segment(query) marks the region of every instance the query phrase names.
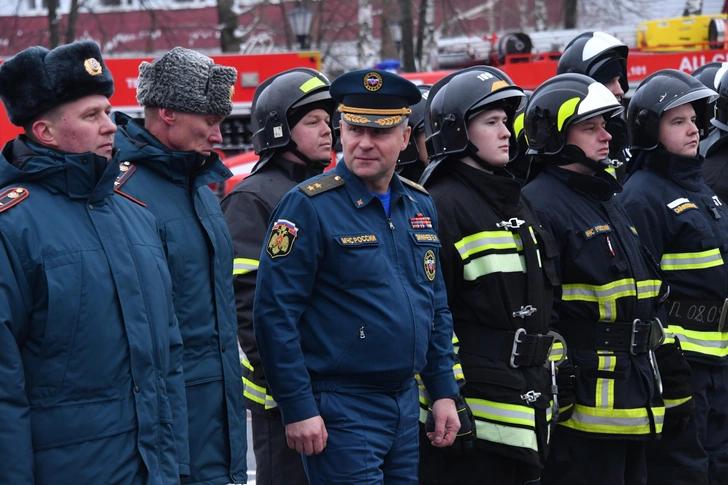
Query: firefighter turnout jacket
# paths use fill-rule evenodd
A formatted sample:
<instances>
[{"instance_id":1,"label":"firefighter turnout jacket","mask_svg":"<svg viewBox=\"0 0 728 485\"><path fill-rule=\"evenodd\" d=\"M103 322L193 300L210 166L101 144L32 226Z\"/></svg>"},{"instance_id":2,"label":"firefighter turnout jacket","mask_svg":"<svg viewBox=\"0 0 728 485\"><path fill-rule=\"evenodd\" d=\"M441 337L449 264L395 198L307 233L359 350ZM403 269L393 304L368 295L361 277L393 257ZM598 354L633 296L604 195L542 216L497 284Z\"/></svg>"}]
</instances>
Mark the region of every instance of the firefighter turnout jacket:
<instances>
[{"instance_id":1,"label":"firefighter turnout jacket","mask_svg":"<svg viewBox=\"0 0 728 485\"><path fill-rule=\"evenodd\" d=\"M275 156L257 171L240 182L222 201L222 208L233 241L234 255L233 284L235 289L238 325L238 338L244 354L242 358L244 392L247 408L254 412L278 412L276 403L269 391L254 334L252 314L259 258L265 242L270 214L286 193L304 180L321 173L322 169L311 169L304 165L292 162L280 156Z\"/></svg>"},{"instance_id":2,"label":"firefighter turnout jacket","mask_svg":"<svg viewBox=\"0 0 728 485\"><path fill-rule=\"evenodd\" d=\"M562 285L556 292L552 327L565 338L569 361L580 370L575 388L575 402L571 418L561 423L563 431L576 433L588 437L645 440L661 432L664 416L664 407L657 382L657 376L649 357L649 341L661 291L660 273L655 260L642 248L638 234L614 194L622 189L613 177L601 171L589 176L546 164L543 171L523 191L531 202L538 220L551 234L559 250L558 263Z\"/></svg>"},{"instance_id":3,"label":"firefighter turnout jacket","mask_svg":"<svg viewBox=\"0 0 728 485\"><path fill-rule=\"evenodd\" d=\"M630 177L620 198L646 246L658 260L671 289L667 305L668 343L672 334L678 337L687 359L711 365L728 365L728 331L723 330L728 294L728 269L725 264L728 251L728 206L704 183L702 171L703 157L684 158L662 150L647 153L643 168Z\"/></svg>"},{"instance_id":4,"label":"firefighter turnout jacket","mask_svg":"<svg viewBox=\"0 0 728 485\"><path fill-rule=\"evenodd\" d=\"M547 335L553 300L553 287L559 284L555 263L555 246L549 234L540 227L521 195L521 186L516 180L490 174L467 165L459 160L450 160L440 170L440 176L429 178L427 186L438 210L441 265L456 334L459 341L459 354L466 383L461 391L474 416L477 440L475 448L513 458L538 467L545 463L552 411L551 374L545 365L554 337Z\"/></svg>"}]
</instances>

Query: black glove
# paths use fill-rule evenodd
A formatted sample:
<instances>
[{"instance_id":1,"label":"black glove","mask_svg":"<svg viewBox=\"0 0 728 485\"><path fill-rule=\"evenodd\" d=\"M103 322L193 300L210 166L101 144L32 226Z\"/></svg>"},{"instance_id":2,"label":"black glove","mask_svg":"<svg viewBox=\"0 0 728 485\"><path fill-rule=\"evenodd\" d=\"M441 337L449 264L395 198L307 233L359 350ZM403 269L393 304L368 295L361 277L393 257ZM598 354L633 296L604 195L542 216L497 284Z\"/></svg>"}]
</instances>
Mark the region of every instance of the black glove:
<instances>
[{"instance_id":1,"label":"black glove","mask_svg":"<svg viewBox=\"0 0 728 485\"><path fill-rule=\"evenodd\" d=\"M456 438L450 448L455 455L472 455L474 448L474 444L476 437L476 432L474 420L472 412L461 395L453 396L461 425ZM425 427L426 433L434 433L435 429L435 422L431 406L428 411Z\"/></svg>"},{"instance_id":2,"label":"black glove","mask_svg":"<svg viewBox=\"0 0 728 485\"><path fill-rule=\"evenodd\" d=\"M556 383L558 387L558 397L559 411L558 422L563 422L569 419L573 413L575 401L575 389L579 374L579 368L573 365L567 360L559 366L556 376Z\"/></svg>"},{"instance_id":3,"label":"black glove","mask_svg":"<svg viewBox=\"0 0 728 485\"><path fill-rule=\"evenodd\" d=\"M658 367L662 379L663 391L662 396L666 404L666 408L663 429L664 434L676 434L684 431L694 414L695 408L691 387L689 383L689 378L691 374L691 369L683 354L679 339L675 336L675 342L661 345L655 352Z\"/></svg>"}]
</instances>

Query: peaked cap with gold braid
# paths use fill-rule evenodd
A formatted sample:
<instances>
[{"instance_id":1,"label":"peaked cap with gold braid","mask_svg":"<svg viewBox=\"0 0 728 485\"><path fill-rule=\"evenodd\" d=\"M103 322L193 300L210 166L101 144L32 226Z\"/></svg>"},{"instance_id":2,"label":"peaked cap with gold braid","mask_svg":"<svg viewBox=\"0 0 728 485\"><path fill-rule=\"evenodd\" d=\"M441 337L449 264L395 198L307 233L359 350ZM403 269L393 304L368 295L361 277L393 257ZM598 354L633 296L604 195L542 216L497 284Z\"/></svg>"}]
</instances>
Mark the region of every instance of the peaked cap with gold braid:
<instances>
[{"instance_id":1,"label":"peaked cap with gold braid","mask_svg":"<svg viewBox=\"0 0 728 485\"><path fill-rule=\"evenodd\" d=\"M331 85L330 92L333 99L340 103L338 110L341 114L341 119L349 124L377 128L389 128L400 125L411 112L410 106L420 101L422 97L421 93L414 83L386 70L366 69L346 73L335 79Z\"/></svg>"}]
</instances>

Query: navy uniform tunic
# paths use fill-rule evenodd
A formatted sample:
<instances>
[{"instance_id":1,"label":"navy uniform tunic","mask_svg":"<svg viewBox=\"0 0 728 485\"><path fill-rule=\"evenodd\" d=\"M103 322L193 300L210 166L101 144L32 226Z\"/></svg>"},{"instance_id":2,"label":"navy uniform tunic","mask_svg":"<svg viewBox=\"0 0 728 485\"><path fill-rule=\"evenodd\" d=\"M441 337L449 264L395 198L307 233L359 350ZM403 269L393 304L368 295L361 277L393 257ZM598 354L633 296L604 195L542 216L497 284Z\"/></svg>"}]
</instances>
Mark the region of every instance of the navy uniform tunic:
<instances>
[{"instance_id":1,"label":"navy uniform tunic","mask_svg":"<svg viewBox=\"0 0 728 485\"><path fill-rule=\"evenodd\" d=\"M404 184L395 176L391 183L391 217L386 217L382 204L342 162L333 172L307 181L287 194L271 216L268 236L260 258L254 313L254 325L261 357L271 389L286 424L320 415L312 388L328 385L353 391L395 391L413 385L415 373L421 373L433 400L455 395L458 391L453 375L452 322L439 265L436 210L431 199L420 190Z\"/></svg>"}]
</instances>

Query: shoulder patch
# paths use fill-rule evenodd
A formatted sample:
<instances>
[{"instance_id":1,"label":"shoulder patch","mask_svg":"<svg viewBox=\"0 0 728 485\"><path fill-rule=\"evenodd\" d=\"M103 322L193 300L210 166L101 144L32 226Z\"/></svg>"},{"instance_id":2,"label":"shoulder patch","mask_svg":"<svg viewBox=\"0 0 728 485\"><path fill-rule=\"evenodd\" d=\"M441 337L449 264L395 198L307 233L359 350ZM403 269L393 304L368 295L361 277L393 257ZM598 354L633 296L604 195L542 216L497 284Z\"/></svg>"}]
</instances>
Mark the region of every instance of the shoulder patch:
<instances>
[{"instance_id":1,"label":"shoulder patch","mask_svg":"<svg viewBox=\"0 0 728 485\"><path fill-rule=\"evenodd\" d=\"M310 197L317 195L345 184L344 179L340 176L335 174L331 174L313 181L305 182L297 187L303 192L303 193Z\"/></svg>"},{"instance_id":2,"label":"shoulder patch","mask_svg":"<svg viewBox=\"0 0 728 485\"><path fill-rule=\"evenodd\" d=\"M273 224L267 245L266 246L266 251L272 259L289 255L291 251L298 234L299 229L293 222L283 219L279 219Z\"/></svg>"},{"instance_id":3,"label":"shoulder patch","mask_svg":"<svg viewBox=\"0 0 728 485\"><path fill-rule=\"evenodd\" d=\"M29 196L29 192L26 188L14 187L6 190L0 193L0 213L16 205Z\"/></svg>"},{"instance_id":4,"label":"shoulder patch","mask_svg":"<svg viewBox=\"0 0 728 485\"><path fill-rule=\"evenodd\" d=\"M127 194L120 190L124 183L129 180L129 179L136 170L136 168L131 162L127 161L122 161L119 166L120 172L117 178L114 183L114 192L142 206L146 207L146 204L142 202Z\"/></svg>"},{"instance_id":5,"label":"shoulder patch","mask_svg":"<svg viewBox=\"0 0 728 485\"><path fill-rule=\"evenodd\" d=\"M117 189L121 187L132 175L135 172L136 168L131 162L127 161L120 162L119 168L120 172L114 184L114 188Z\"/></svg>"},{"instance_id":6,"label":"shoulder patch","mask_svg":"<svg viewBox=\"0 0 728 485\"><path fill-rule=\"evenodd\" d=\"M429 195L429 194L425 188L421 185L406 178L399 175L398 176L399 178L402 183L414 189L427 195Z\"/></svg>"}]
</instances>

